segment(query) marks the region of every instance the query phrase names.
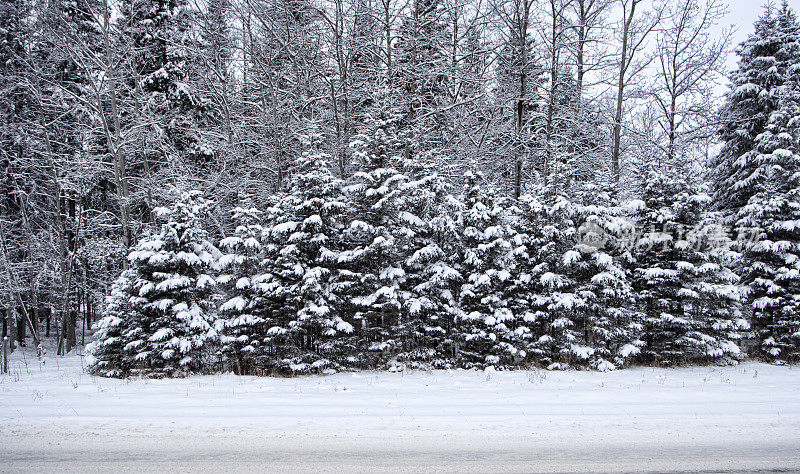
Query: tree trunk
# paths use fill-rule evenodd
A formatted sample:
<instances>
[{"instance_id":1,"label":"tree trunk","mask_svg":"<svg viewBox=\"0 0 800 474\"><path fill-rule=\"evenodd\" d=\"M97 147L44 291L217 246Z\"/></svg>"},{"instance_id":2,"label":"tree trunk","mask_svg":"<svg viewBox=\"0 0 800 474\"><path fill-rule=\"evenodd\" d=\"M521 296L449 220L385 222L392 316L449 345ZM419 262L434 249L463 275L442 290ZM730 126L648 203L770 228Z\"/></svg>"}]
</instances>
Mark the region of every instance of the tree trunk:
<instances>
[{"instance_id":1,"label":"tree trunk","mask_svg":"<svg viewBox=\"0 0 800 474\"><path fill-rule=\"evenodd\" d=\"M522 180L522 169L523 149L521 137L522 121L524 106L524 100L520 98L517 102L516 107L516 132L517 144L514 181L514 198L517 199L521 196Z\"/></svg>"},{"instance_id":2,"label":"tree trunk","mask_svg":"<svg viewBox=\"0 0 800 474\"><path fill-rule=\"evenodd\" d=\"M104 111L106 108L101 95L97 94L97 108L100 112L100 116L102 121L108 149L113 159L113 167L117 196L119 202L120 222L122 229L123 242L126 248L132 244L132 238L130 224L129 197L128 182L126 172L126 159L121 147L122 140L120 135L121 131L120 112L118 106L116 94L116 71L111 68L113 64L111 38L111 27L108 0L103 4L103 39L105 51L105 75L109 82L110 111L112 115L113 125L113 131ZM123 258L123 266L127 269L127 260Z\"/></svg>"},{"instance_id":3,"label":"tree trunk","mask_svg":"<svg viewBox=\"0 0 800 474\"><path fill-rule=\"evenodd\" d=\"M28 265L28 283L30 306L32 310L31 330L34 344L38 346L40 342L39 315L39 307L38 294L36 290L35 275L33 265ZM27 208L23 199L20 196L18 200L27 236L26 241L28 258L32 258L33 252L32 246L33 234L27 214ZM28 311L27 315L31 316L31 311Z\"/></svg>"},{"instance_id":4,"label":"tree trunk","mask_svg":"<svg viewBox=\"0 0 800 474\"><path fill-rule=\"evenodd\" d=\"M615 119L613 125L612 173L615 181L619 182L620 172L621 125L622 122L624 90L625 88L625 75L629 64L628 53L628 49L629 35L636 6L636 1L634 0L631 5L631 9L628 16L625 20L623 29L622 48L621 52L617 93Z\"/></svg>"},{"instance_id":5,"label":"tree trunk","mask_svg":"<svg viewBox=\"0 0 800 474\"><path fill-rule=\"evenodd\" d=\"M515 127L517 148L516 153L514 184L514 196L516 200L521 196L522 190L522 177L524 153L524 149L522 137L522 131L524 122L525 100L527 93L527 33L529 13L529 3L525 0L522 6L523 10L520 21L517 25L517 32L519 44L521 62L519 95L515 110L516 114Z\"/></svg>"},{"instance_id":6,"label":"tree trunk","mask_svg":"<svg viewBox=\"0 0 800 474\"><path fill-rule=\"evenodd\" d=\"M9 373L9 365L8 358L9 354L8 345L8 336L3 336L2 339L2 354L0 354L2 357L2 367L0 367L2 369L2 373Z\"/></svg>"},{"instance_id":7,"label":"tree trunk","mask_svg":"<svg viewBox=\"0 0 800 474\"><path fill-rule=\"evenodd\" d=\"M65 211L62 207L61 188L56 167L49 133L43 115L43 108L40 102L39 117L40 124L45 132L44 135L50 174L53 185L53 199L56 207L58 244L59 264L62 292L60 329L57 347L57 354L63 355L70 350L63 351L64 335L66 334L71 288L71 268L68 255L66 218Z\"/></svg>"},{"instance_id":8,"label":"tree trunk","mask_svg":"<svg viewBox=\"0 0 800 474\"><path fill-rule=\"evenodd\" d=\"M583 85L585 72L585 59L584 59L586 40L586 25L588 21L585 0L578 0L578 5L579 9L577 35L576 67L577 71L576 78L576 90L579 109L581 105Z\"/></svg>"},{"instance_id":9,"label":"tree trunk","mask_svg":"<svg viewBox=\"0 0 800 474\"><path fill-rule=\"evenodd\" d=\"M671 164L675 157L676 126L676 97L673 95L671 99L669 117L668 150L668 160Z\"/></svg>"},{"instance_id":10,"label":"tree trunk","mask_svg":"<svg viewBox=\"0 0 800 474\"><path fill-rule=\"evenodd\" d=\"M4 265L9 283L7 287L8 291L9 304L9 308L13 308L17 302L21 310L21 315L24 319L23 324L28 324L32 332L34 338L34 342L38 345L40 340L37 328L32 321L20 294L16 289L19 287L16 276L9 265ZM4 260L8 261L8 251L5 237L2 226L0 229L0 254ZM31 239L31 233L27 236ZM30 256L30 245L28 251Z\"/></svg>"},{"instance_id":11,"label":"tree trunk","mask_svg":"<svg viewBox=\"0 0 800 474\"><path fill-rule=\"evenodd\" d=\"M67 348L66 353L76 346L77 340L76 328L77 318L77 311L73 309L69 311L68 325L66 335L67 344Z\"/></svg>"},{"instance_id":12,"label":"tree trunk","mask_svg":"<svg viewBox=\"0 0 800 474\"><path fill-rule=\"evenodd\" d=\"M553 126L555 110L556 90L559 72L558 67L558 43L559 39L558 24L560 13L556 11L555 3L551 1L552 15L551 31L550 78L550 85L548 93L548 98L545 129L545 161L543 171L546 184L549 179L549 175L553 159Z\"/></svg>"},{"instance_id":13,"label":"tree trunk","mask_svg":"<svg viewBox=\"0 0 800 474\"><path fill-rule=\"evenodd\" d=\"M25 345L26 331L26 327L22 317L18 318L15 317L15 323L17 340L19 347L24 347Z\"/></svg>"},{"instance_id":14,"label":"tree trunk","mask_svg":"<svg viewBox=\"0 0 800 474\"><path fill-rule=\"evenodd\" d=\"M383 6L384 21L383 28L384 26L385 45L386 49L385 53L386 69L386 80L387 86L391 91L392 83L392 49L391 45L392 41L391 16L391 7L390 0L382 0Z\"/></svg>"}]
</instances>

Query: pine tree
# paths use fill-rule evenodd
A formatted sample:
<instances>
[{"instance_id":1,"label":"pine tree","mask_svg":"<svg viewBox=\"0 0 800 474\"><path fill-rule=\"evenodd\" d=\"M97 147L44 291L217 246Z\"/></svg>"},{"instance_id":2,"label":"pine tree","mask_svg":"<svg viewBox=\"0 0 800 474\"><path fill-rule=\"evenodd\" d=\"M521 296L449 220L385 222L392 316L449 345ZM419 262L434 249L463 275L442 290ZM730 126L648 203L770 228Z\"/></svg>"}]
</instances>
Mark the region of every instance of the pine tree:
<instances>
[{"instance_id":1,"label":"pine tree","mask_svg":"<svg viewBox=\"0 0 800 474\"><path fill-rule=\"evenodd\" d=\"M637 339L641 329L630 310L632 295L629 281L624 266L628 258L623 243L626 232L630 232L630 225L619 215L620 211L614 204L612 194L592 186L593 191L584 193L590 195L592 204L577 203L558 195L549 206L531 198L526 199L529 211L525 221L528 253L535 264L522 274L531 287L530 317L532 332L528 337L528 349L534 362L552 369L562 369L572 366L593 368L604 371L624 366L642 343Z\"/></svg>"},{"instance_id":2,"label":"pine tree","mask_svg":"<svg viewBox=\"0 0 800 474\"><path fill-rule=\"evenodd\" d=\"M507 366L517 365L525 356L516 343L517 317L509 306L509 292L513 282L512 276L516 263L511 242L514 238L514 230L504 219L506 210L479 184L483 176L469 172L466 177L464 208L461 225L463 229L463 272L465 283L461 286L459 298L460 310L457 339L460 344L459 353L463 365L468 367L492 365Z\"/></svg>"},{"instance_id":3,"label":"pine tree","mask_svg":"<svg viewBox=\"0 0 800 474\"><path fill-rule=\"evenodd\" d=\"M758 150L759 137L767 130L772 114L778 110L781 92L790 76L790 69L800 61L800 52L797 45L800 38L800 28L793 12L784 0L782 7L776 11L769 4L754 25L755 31L738 47L739 66L731 78L731 89L726 95L726 101L721 111L723 125L720 134L724 144L721 151L711 164L716 184L715 199L717 206L726 210L735 210L745 205L752 194L756 184L764 179L764 167L758 156L763 152Z\"/></svg>"},{"instance_id":4,"label":"pine tree","mask_svg":"<svg viewBox=\"0 0 800 474\"><path fill-rule=\"evenodd\" d=\"M37 173L38 166L33 166L31 158L33 146L28 136L26 124L35 123L36 97L25 83L29 73L26 65L30 60L26 47L32 34L29 24L31 4L26 0L12 0L0 3L0 218L3 222L4 239L9 240L13 243L6 243L5 259L10 259L12 263L25 259L23 251L15 251L13 242L22 232L20 218L23 214L23 192L29 196L39 194L39 184L50 177L41 172ZM10 295L17 290L11 281L4 280ZM34 258L30 254L27 259Z\"/></svg>"},{"instance_id":5,"label":"pine tree","mask_svg":"<svg viewBox=\"0 0 800 474\"><path fill-rule=\"evenodd\" d=\"M177 376L210 369L205 358L217 337L213 326L214 317L213 290L215 285L213 265L218 252L208 240L202 225L211 203L196 191L183 192L179 200L169 208L160 208L156 211L166 221L162 226L160 232L149 238L143 238L129 256L130 267L137 272L136 284L130 288L132 293L140 297L133 306L133 316L140 319L130 326L141 328L136 338L126 345L126 351L134 351L137 368L131 372L154 376Z\"/></svg>"},{"instance_id":6,"label":"pine tree","mask_svg":"<svg viewBox=\"0 0 800 474\"><path fill-rule=\"evenodd\" d=\"M800 183L797 179L798 172L794 171L792 182L793 190L783 195L766 190L752 197L740 214L745 214L739 222L745 226L760 229L757 242L747 245L743 255L745 260L750 266L743 275L743 281L749 284L748 298L753 312L753 325L757 339L756 354L768 360L794 362L800 361L800 278L800 242L797 223L800 219ZM792 160L796 162L800 158L796 152L790 152Z\"/></svg>"},{"instance_id":7,"label":"pine tree","mask_svg":"<svg viewBox=\"0 0 800 474\"><path fill-rule=\"evenodd\" d=\"M723 109L723 149L715 163L718 185L716 197L722 209L728 211L735 222L755 237L744 242L742 265L742 281L748 288L748 299L756 338L756 353L769 360L797 361L800 357L800 319L797 314L799 244L796 228L800 203L798 198L800 163L798 156L798 105L800 101L800 85L796 78L800 62L800 25L785 1L777 12L769 7L755 25L755 32L741 46L739 68L732 78L733 86Z\"/></svg>"},{"instance_id":8,"label":"pine tree","mask_svg":"<svg viewBox=\"0 0 800 474\"><path fill-rule=\"evenodd\" d=\"M524 335L527 341L526 348L533 363L552 369L561 369L569 366L572 344L578 340L572 317L575 308L585 304L583 298L573 293L574 283L562 267L564 263L573 264L576 253L569 235L574 226L572 219L572 203L561 198L551 205L526 196L522 201L525 205L525 222L522 227L525 231L528 262L524 271L519 274L520 284L530 287L530 305L526 319L529 323L530 332Z\"/></svg>"},{"instance_id":9,"label":"pine tree","mask_svg":"<svg viewBox=\"0 0 800 474\"><path fill-rule=\"evenodd\" d=\"M220 246L226 253L218 260L218 269L224 273L217 277L218 289L224 296L224 301L219 308L219 317L216 322L216 329L220 336L221 350L237 373L253 373L271 366L269 359L271 346L267 343L269 330L274 324L271 302L263 297L261 288L273 282L273 276L265 268L263 247L261 241L264 230L262 223L262 212L250 206L249 200L245 199L241 206L232 210L232 218L236 226L234 234L221 240Z\"/></svg>"},{"instance_id":10,"label":"pine tree","mask_svg":"<svg viewBox=\"0 0 800 474\"><path fill-rule=\"evenodd\" d=\"M440 0L415 0L412 5L410 16L406 18L398 33L398 42L395 47L396 59L394 84L403 92L408 103L407 108L402 111L412 116L418 111L427 111L436 104L436 99L445 93L444 83L446 79L443 68L446 64L444 53L444 41L447 27L443 20L443 5Z\"/></svg>"},{"instance_id":11,"label":"pine tree","mask_svg":"<svg viewBox=\"0 0 800 474\"><path fill-rule=\"evenodd\" d=\"M184 75L181 53L177 48L180 44L182 31L187 25L183 23L188 12L185 0L151 0L141 1L127 0L121 3L118 24L131 43L136 56L131 58L136 75L142 78L141 85L145 92L168 94L176 92L177 83Z\"/></svg>"},{"instance_id":12,"label":"pine tree","mask_svg":"<svg viewBox=\"0 0 800 474\"><path fill-rule=\"evenodd\" d=\"M408 296L405 285L406 273L402 262L410 255L413 232L409 227L425 225L419 217L405 211L406 187L410 179L391 165L398 162L395 153L402 142L397 136L396 122L391 119L384 120L374 119L351 143L354 158L362 171L355 173L345 188L350 206L347 228L343 232L348 245L338 258L343 267L341 286L347 287L348 303L356 321L361 327L362 341L377 360L373 363L387 362L406 349L411 342L408 338L413 330L405 316L404 306Z\"/></svg>"},{"instance_id":13,"label":"pine tree","mask_svg":"<svg viewBox=\"0 0 800 474\"><path fill-rule=\"evenodd\" d=\"M113 282L110 293L106 299L106 306L103 318L93 325L95 332L95 340L86 347L87 351L90 355L88 360L89 372L100 376L121 378L131 374L138 364L135 359L135 353L131 349L130 343L140 340L142 328L136 324L142 320L142 315L136 313L133 307L142 305L141 298L132 291L137 285L138 274L135 270L131 269L125 271Z\"/></svg>"},{"instance_id":14,"label":"pine tree","mask_svg":"<svg viewBox=\"0 0 800 474\"><path fill-rule=\"evenodd\" d=\"M463 280L459 255L461 248L461 239L457 217L462 210L461 205L451 194L440 196L426 184L416 188L426 191L417 196L417 204L423 204L429 209L425 213L418 205L414 211L424 217L424 225L415 225L415 221L407 223L415 234L412 238L411 253L404 262L404 268L407 276L405 285L410 295L405 304L405 311L414 331L414 350L401 355L400 359L427 364L436 368L450 367L456 364L456 350L454 337L456 319L459 314L458 297L460 286Z\"/></svg>"},{"instance_id":15,"label":"pine tree","mask_svg":"<svg viewBox=\"0 0 800 474\"><path fill-rule=\"evenodd\" d=\"M739 306L738 277L715 258L714 252L725 248L705 248L726 244L721 235L708 235L707 231L716 229L704 217L710 197L693 189L690 184L678 178L670 178L679 175L651 169L642 175L644 200L639 203L637 224L644 234L636 243L633 285L638 298L646 335L646 343L639 358L649 363L672 365L690 362L706 362L740 358L738 342L747 324L741 317ZM709 237L719 240L709 242Z\"/></svg>"},{"instance_id":16,"label":"pine tree","mask_svg":"<svg viewBox=\"0 0 800 474\"><path fill-rule=\"evenodd\" d=\"M277 317L278 323L269 330L271 336L291 335L295 351L287 353L282 362L283 370L298 372L333 370L345 363L345 350L338 344L347 342L344 336L354 331L353 326L339 310L340 297L333 287L334 278L337 276L341 239L342 215L345 204L342 194L342 182L331 174L328 155L321 151L322 137L312 133L304 138L306 150L299 159L292 178L290 192L276 205L278 217L269 232L269 248L266 257L273 260L272 272L275 283L267 286L265 297L282 303L284 308Z\"/></svg>"},{"instance_id":17,"label":"pine tree","mask_svg":"<svg viewBox=\"0 0 800 474\"><path fill-rule=\"evenodd\" d=\"M194 13L188 6L186 0L125 0L120 3L117 23L120 33L121 47L128 47L133 52L128 59L127 96L137 104L135 114L125 118L140 124L136 129L140 143L136 150L139 159L151 173L162 167L179 163L192 164L202 164L212 156L213 150L202 143L196 133L198 115L202 108L201 100L190 80L190 35L188 34Z\"/></svg>"},{"instance_id":18,"label":"pine tree","mask_svg":"<svg viewBox=\"0 0 800 474\"><path fill-rule=\"evenodd\" d=\"M25 46L31 33L26 21L30 14L30 4L24 0L4 1L0 6L0 93L0 150L0 167L2 171L0 186L2 193L3 210L17 210L17 205L12 201L13 192L22 180L14 172L15 168L21 169L29 168L24 161L29 153L30 145L25 141L25 122L35 122L33 112L36 108L33 95L24 86L23 78L28 72L24 64L30 61Z\"/></svg>"},{"instance_id":19,"label":"pine tree","mask_svg":"<svg viewBox=\"0 0 800 474\"><path fill-rule=\"evenodd\" d=\"M443 107L448 99L447 84L449 80L448 62L445 47L449 39L448 26L444 20L445 10L442 0L414 0L408 15L400 26L394 47L395 57L392 81L392 97L402 117L402 131L414 137L412 144L424 151L435 149L444 145L443 129L445 125L445 115L433 114L438 107ZM409 148L407 153L418 152Z\"/></svg>"},{"instance_id":20,"label":"pine tree","mask_svg":"<svg viewBox=\"0 0 800 474\"><path fill-rule=\"evenodd\" d=\"M624 245L624 238L632 232L632 225L621 214L620 207L616 206L611 193L599 193L594 204L577 206L577 243L573 249L564 254L561 262L573 272L577 286L575 291L586 298L586 306L579 309L575 322L581 332L582 348L573 347L573 353L588 361L591 367L602 371L613 370L628 363L634 347L641 345L640 335L642 328L630 308L633 300L631 284L625 269L630 257ZM604 241L592 241L593 231Z\"/></svg>"},{"instance_id":21,"label":"pine tree","mask_svg":"<svg viewBox=\"0 0 800 474\"><path fill-rule=\"evenodd\" d=\"M529 363L549 365L552 361L543 361L539 359L549 357L549 352L545 350L538 350L535 346L539 338L546 336L546 326L547 312L544 308L543 295L538 284L541 274L547 271L547 264L543 259L555 244L556 228L552 226L548 213L548 207L541 202L538 196L525 193L515 205L507 209L507 216L513 229L514 238L510 242L513 248L513 255L516 265L508 290L509 296L508 307L516 315L519 321L515 331L515 339L521 347L519 356ZM541 342L547 341L547 336Z\"/></svg>"},{"instance_id":22,"label":"pine tree","mask_svg":"<svg viewBox=\"0 0 800 474\"><path fill-rule=\"evenodd\" d=\"M800 362L800 236L797 231L800 220L800 128L800 83L794 78L800 68L800 61L791 69L793 78L780 97L781 108L771 115L766 131L759 136L757 142L758 160L761 176L753 185L755 192L737 214L738 224L752 233L757 232L756 238L745 242L743 256L746 263L743 274L743 282L749 285L748 299L753 310L753 323L757 339L757 354L769 360Z\"/></svg>"}]
</instances>

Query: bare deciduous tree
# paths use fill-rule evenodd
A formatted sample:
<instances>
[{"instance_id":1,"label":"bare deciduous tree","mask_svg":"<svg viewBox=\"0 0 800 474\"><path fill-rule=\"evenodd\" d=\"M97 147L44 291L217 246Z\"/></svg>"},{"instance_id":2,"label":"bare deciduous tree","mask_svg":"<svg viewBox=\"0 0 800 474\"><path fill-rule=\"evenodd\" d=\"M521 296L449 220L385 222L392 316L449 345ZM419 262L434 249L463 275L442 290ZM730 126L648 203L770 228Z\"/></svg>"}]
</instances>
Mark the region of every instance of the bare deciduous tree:
<instances>
[{"instance_id":1,"label":"bare deciduous tree","mask_svg":"<svg viewBox=\"0 0 800 474\"><path fill-rule=\"evenodd\" d=\"M634 80L653 60L654 56L645 50L647 39L661 23L664 5L657 5L651 10L643 10L643 0L619 0L619 4L622 14L617 33L619 37L619 49L614 118L613 123L613 140L611 154L612 173L618 182L620 174L620 161L624 110L626 89Z\"/></svg>"},{"instance_id":2,"label":"bare deciduous tree","mask_svg":"<svg viewBox=\"0 0 800 474\"><path fill-rule=\"evenodd\" d=\"M662 113L661 129L667 135L666 156L671 163L676 157L677 148L684 145L698 132L706 128L713 119L714 110L713 103L714 88L724 73L725 64L731 41L731 30L715 31L727 10L719 0L683 0L671 3L665 14L664 26L658 31L655 85L652 96Z\"/></svg>"}]
</instances>

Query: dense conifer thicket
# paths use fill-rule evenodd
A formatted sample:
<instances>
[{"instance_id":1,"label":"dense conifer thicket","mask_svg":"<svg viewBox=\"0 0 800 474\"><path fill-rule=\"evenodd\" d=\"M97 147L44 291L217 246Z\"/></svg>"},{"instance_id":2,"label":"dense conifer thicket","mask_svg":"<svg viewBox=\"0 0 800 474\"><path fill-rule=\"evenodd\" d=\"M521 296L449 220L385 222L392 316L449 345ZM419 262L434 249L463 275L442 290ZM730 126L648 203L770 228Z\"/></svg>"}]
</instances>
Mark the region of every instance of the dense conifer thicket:
<instances>
[{"instance_id":1,"label":"dense conifer thicket","mask_svg":"<svg viewBox=\"0 0 800 474\"><path fill-rule=\"evenodd\" d=\"M201 217L208 204L196 191L182 194L172 209L162 211L162 231L142 239L129 256L129 269L116 281L94 343L94 372L111 376L139 374L176 376L197 371L233 370L238 373L287 374L369 368L418 367L516 367L532 365L562 369L571 367L609 370L637 363L675 364L737 361L744 356L739 344L749 327L742 315L738 279L720 253L729 251L734 242L709 243L704 235L682 238L672 226L679 222L692 226L705 214L709 198L675 182L649 177L648 199L619 206L610 199L586 206L559 195L543 202L528 194L517 202L492 195L480 173L468 172L464 194L454 197L435 174L397 171L406 164L401 156L389 156L382 164L343 182L330 173L327 159L312 136L293 176L291 186L266 213L246 206L233 209L234 235L210 242ZM656 223L652 231L636 236L635 226Z\"/></svg>"},{"instance_id":2,"label":"dense conifer thicket","mask_svg":"<svg viewBox=\"0 0 800 474\"><path fill-rule=\"evenodd\" d=\"M243 374L290 374L401 367L587 368L605 371L637 364L731 363L750 356L780 363L800 361L800 24L787 3L766 5L750 36L735 50L740 60L722 100L715 95L724 77L732 32L719 26L726 12L719 0L522 0L518 1L212 0L191 3L184 0L7 0L0 7L0 282L4 322L19 342L55 335L63 355L94 325L92 372L107 376L172 376L228 370Z\"/></svg>"}]
</instances>

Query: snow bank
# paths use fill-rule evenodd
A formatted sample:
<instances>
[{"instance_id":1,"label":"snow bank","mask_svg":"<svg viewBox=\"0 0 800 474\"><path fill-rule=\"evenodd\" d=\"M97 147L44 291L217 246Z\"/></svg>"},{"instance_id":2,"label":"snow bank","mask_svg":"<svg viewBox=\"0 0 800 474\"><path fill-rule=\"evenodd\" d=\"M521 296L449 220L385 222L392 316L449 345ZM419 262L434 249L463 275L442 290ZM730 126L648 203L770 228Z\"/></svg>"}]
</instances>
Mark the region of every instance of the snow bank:
<instances>
[{"instance_id":1,"label":"snow bank","mask_svg":"<svg viewBox=\"0 0 800 474\"><path fill-rule=\"evenodd\" d=\"M326 377L310 376L289 379L237 376L229 374L162 380L117 380L90 376L84 373L82 356L47 357L39 363L31 353L14 352L10 375L0 376L0 432L28 433L37 430L80 433L86 429L94 433L156 433L165 431L259 433L263 435L406 433L470 433L486 437L492 433L515 436L533 433L555 438L581 435L608 436L617 439L636 439L644 430L655 434L684 433L735 438L745 434L750 438L800 435L800 375L796 368L749 363L731 367L698 367L678 369L637 368L607 373L588 371L547 372L543 371L490 372L464 371L342 373Z\"/></svg>"}]
</instances>

